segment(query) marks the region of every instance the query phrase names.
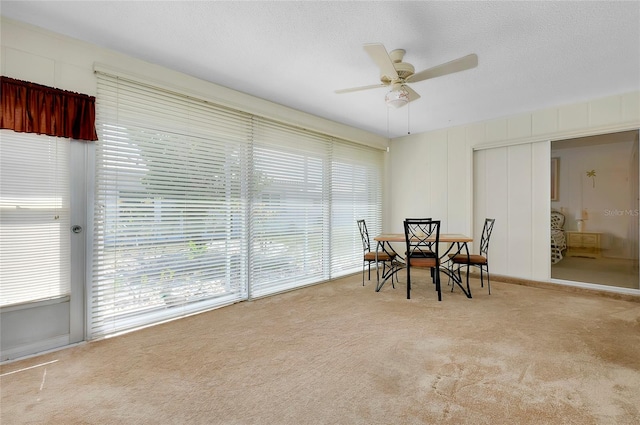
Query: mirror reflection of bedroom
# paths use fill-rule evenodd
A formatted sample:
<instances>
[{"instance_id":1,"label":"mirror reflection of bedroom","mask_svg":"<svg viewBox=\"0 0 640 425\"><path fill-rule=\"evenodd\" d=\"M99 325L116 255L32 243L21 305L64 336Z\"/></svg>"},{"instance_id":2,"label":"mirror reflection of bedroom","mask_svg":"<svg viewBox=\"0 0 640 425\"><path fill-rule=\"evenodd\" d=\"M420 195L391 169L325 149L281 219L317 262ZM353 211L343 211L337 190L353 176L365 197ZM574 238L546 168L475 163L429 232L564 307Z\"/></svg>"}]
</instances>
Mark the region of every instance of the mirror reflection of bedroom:
<instances>
[{"instance_id":1,"label":"mirror reflection of bedroom","mask_svg":"<svg viewBox=\"0 0 640 425\"><path fill-rule=\"evenodd\" d=\"M640 289L640 282L638 262L639 256L640 211L639 200L640 195L639 154L639 130L606 134L551 142L551 278L555 279L635 289Z\"/></svg>"}]
</instances>

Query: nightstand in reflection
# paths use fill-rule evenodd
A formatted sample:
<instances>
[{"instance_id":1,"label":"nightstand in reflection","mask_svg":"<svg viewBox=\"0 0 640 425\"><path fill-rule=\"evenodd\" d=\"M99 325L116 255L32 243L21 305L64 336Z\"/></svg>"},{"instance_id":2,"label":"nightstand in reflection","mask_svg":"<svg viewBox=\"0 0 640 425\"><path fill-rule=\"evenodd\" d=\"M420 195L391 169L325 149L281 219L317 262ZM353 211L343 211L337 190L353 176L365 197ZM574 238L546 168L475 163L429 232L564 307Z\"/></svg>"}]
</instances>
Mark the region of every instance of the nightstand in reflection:
<instances>
[{"instance_id":1,"label":"nightstand in reflection","mask_svg":"<svg viewBox=\"0 0 640 425\"><path fill-rule=\"evenodd\" d=\"M574 257L601 258L601 233L593 232L588 232L566 231L567 241L567 245L566 256Z\"/></svg>"}]
</instances>

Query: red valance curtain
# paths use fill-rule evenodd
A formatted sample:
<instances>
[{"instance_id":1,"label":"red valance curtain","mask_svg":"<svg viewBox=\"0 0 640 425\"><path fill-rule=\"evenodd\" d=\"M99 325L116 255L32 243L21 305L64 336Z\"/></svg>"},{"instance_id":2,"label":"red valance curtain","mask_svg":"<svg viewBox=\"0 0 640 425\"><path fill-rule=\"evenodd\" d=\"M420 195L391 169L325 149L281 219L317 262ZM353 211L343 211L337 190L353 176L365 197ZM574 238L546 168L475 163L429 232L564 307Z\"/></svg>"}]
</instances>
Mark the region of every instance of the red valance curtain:
<instances>
[{"instance_id":1,"label":"red valance curtain","mask_svg":"<svg viewBox=\"0 0 640 425\"><path fill-rule=\"evenodd\" d=\"M1 101L0 128L9 129L20 132L43 134L89 141L94 141L98 139L95 127L95 97L1 76L0 81Z\"/></svg>"}]
</instances>

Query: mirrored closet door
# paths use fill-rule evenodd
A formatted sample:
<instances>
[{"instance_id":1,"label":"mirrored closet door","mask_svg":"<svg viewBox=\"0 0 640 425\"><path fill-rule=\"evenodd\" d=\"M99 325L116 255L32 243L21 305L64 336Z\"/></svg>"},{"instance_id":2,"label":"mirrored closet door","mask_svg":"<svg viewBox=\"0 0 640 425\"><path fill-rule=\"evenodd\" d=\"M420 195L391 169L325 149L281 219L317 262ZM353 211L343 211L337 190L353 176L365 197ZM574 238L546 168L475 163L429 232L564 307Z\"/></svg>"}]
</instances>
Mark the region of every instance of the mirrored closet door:
<instances>
[{"instance_id":1,"label":"mirrored closet door","mask_svg":"<svg viewBox=\"0 0 640 425\"><path fill-rule=\"evenodd\" d=\"M639 256L640 209L639 202L639 131L635 130L551 142L551 277L555 279L635 289L640 289L638 260Z\"/></svg>"}]
</instances>

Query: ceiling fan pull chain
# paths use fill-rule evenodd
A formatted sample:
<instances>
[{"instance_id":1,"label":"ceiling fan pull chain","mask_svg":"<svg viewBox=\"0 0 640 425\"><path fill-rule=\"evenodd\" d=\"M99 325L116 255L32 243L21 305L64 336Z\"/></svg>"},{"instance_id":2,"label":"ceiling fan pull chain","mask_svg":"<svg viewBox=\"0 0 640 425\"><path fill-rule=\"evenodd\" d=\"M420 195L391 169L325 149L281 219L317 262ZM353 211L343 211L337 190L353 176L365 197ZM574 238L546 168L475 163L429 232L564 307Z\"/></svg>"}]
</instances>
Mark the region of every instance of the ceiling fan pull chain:
<instances>
[{"instance_id":1,"label":"ceiling fan pull chain","mask_svg":"<svg viewBox=\"0 0 640 425\"><path fill-rule=\"evenodd\" d=\"M391 138L390 137L389 122L389 108L384 108L386 109L386 113L387 123L386 121L387 127L387 139Z\"/></svg>"}]
</instances>

